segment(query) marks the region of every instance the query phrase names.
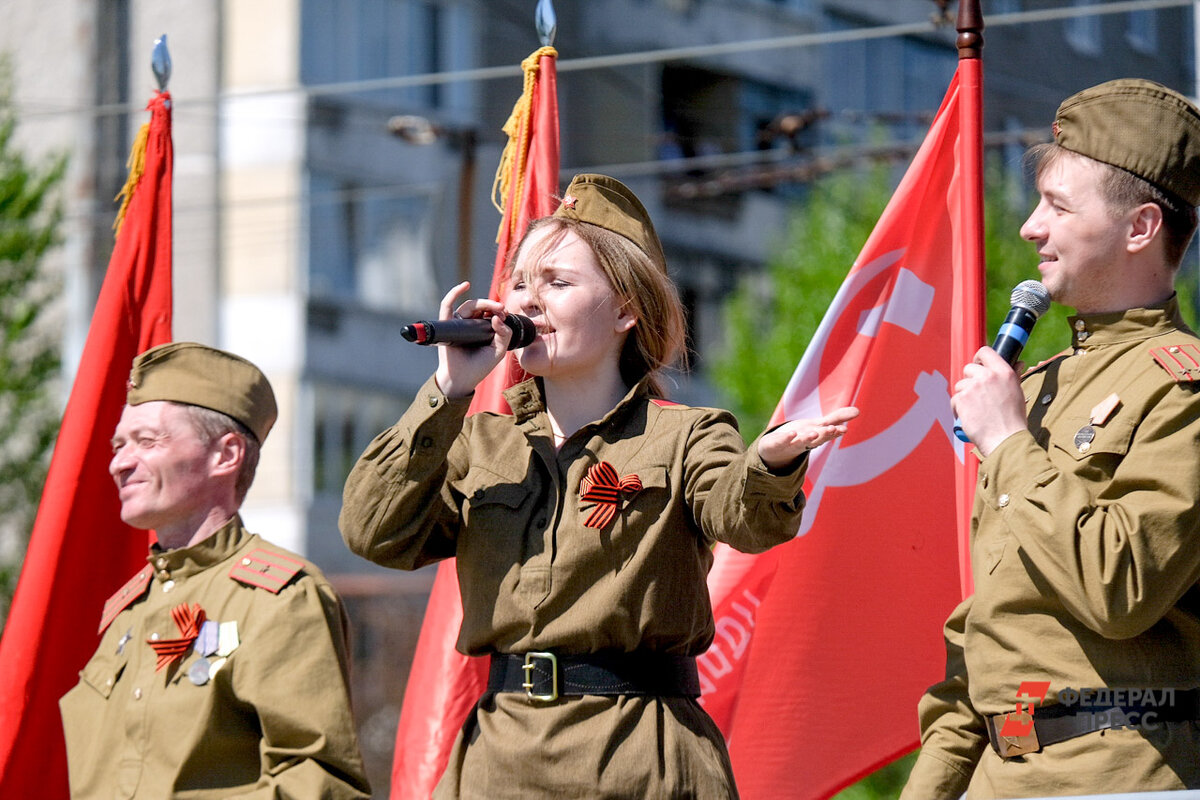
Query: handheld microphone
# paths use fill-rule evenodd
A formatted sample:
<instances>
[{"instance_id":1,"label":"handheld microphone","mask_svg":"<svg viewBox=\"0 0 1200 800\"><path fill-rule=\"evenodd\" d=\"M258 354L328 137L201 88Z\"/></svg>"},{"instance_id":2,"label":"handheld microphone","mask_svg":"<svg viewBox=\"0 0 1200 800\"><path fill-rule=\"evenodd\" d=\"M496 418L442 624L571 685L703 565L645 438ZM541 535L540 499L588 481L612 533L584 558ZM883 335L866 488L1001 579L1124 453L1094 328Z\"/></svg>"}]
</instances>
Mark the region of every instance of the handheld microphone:
<instances>
[{"instance_id":1,"label":"handheld microphone","mask_svg":"<svg viewBox=\"0 0 1200 800\"><path fill-rule=\"evenodd\" d=\"M1051 301L1048 291L1040 281L1026 279L1013 288L1010 298L1011 307L997 333L991 348L1011 366L1015 365L1037 320L1049 309ZM954 433L962 442L970 442L965 434L957 417L954 424Z\"/></svg>"},{"instance_id":2,"label":"handheld microphone","mask_svg":"<svg viewBox=\"0 0 1200 800\"><path fill-rule=\"evenodd\" d=\"M1010 299L1011 307L998 331L992 347L1009 365L1015 365L1037 320L1049 309L1051 301L1048 291L1043 284L1035 280L1025 280L1014 287Z\"/></svg>"},{"instance_id":3,"label":"handheld microphone","mask_svg":"<svg viewBox=\"0 0 1200 800\"><path fill-rule=\"evenodd\" d=\"M400 332L405 340L422 345L444 345L470 347L487 345L493 341L494 335L490 318L457 318L448 320L420 321L407 325ZM509 313L502 320L514 333L507 348L511 350L526 347L534 341L537 335L536 326L529 317Z\"/></svg>"}]
</instances>

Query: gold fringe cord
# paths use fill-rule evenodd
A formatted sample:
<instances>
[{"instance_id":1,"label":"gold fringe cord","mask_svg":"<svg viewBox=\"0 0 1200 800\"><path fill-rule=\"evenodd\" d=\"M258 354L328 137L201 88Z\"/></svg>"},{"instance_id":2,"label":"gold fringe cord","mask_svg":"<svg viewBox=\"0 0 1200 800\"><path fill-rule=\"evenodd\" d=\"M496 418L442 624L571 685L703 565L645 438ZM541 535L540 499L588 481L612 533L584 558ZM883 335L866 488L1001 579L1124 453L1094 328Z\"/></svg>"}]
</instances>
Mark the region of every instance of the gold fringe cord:
<instances>
[{"instance_id":1,"label":"gold fringe cord","mask_svg":"<svg viewBox=\"0 0 1200 800\"><path fill-rule=\"evenodd\" d=\"M149 122L142 125L133 143L127 162L128 174L126 182L114 200L120 200L121 204L113 225L115 239L119 235L128 207L145 167L145 158L149 129Z\"/></svg>"},{"instance_id":2,"label":"gold fringe cord","mask_svg":"<svg viewBox=\"0 0 1200 800\"><path fill-rule=\"evenodd\" d=\"M511 219L503 219L510 195L513 201L511 205L515 209L520 207L525 181L526 157L531 136L530 126L532 100L539 73L541 56L557 57L556 49L548 46L540 48L522 61L524 83L523 90L502 130L509 137L500 158L492 189L492 202L503 216L497 235L497 243L508 224L510 240L515 231L516 215Z\"/></svg>"}]
</instances>

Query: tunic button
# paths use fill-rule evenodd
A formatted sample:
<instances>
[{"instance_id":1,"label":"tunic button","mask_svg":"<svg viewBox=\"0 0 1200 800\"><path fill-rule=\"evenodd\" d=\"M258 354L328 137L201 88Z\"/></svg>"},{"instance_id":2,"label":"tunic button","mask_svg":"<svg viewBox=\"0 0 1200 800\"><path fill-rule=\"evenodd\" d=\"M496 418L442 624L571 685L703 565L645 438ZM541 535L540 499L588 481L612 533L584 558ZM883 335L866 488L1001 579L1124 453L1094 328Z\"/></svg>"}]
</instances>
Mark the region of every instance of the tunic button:
<instances>
[{"instance_id":1,"label":"tunic button","mask_svg":"<svg viewBox=\"0 0 1200 800\"><path fill-rule=\"evenodd\" d=\"M422 439L420 443L421 447L426 448L432 447L433 441L431 437L426 436Z\"/></svg>"},{"instance_id":2,"label":"tunic button","mask_svg":"<svg viewBox=\"0 0 1200 800\"><path fill-rule=\"evenodd\" d=\"M149 639L152 641L158 641L160 637L160 635L156 632L155 632L150 635Z\"/></svg>"},{"instance_id":3,"label":"tunic button","mask_svg":"<svg viewBox=\"0 0 1200 800\"><path fill-rule=\"evenodd\" d=\"M174 580L168 580L162 585L162 590L164 593L172 590L175 584Z\"/></svg>"},{"instance_id":4,"label":"tunic button","mask_svg":"<svg viewBox=\"0 0 1200 800\"><path fill-rule=\"evenodd\" d=\"M1080 355L1084 353L1084 350L1080 348L1076 348L1074 351L1074 355Z\"/></svg>"},{"instance_id":5,"label":"tunic button","mask_svg":"<svg viewBox=\"0 0 1200 800\"><path fill-rule=\"evenodd\" d=\"M478 501L483 498L485 493L482 489L478 489L473 493L472 498L474 501Z\"/></svg>"},{"instance_id":6,"label":"tunic button","mask_svg":"<svg viewBox=\"0 0 1200 800\"><path fill-rule=\"evenodd\" d=\"M241 562L243 566L249 566L252 564L252 560L247 557L242 559L242 562Z\"/></svg>"},{"instance_id":7,"label":"tunic button","mask_svg":"<svg viewBox=\"0 0 1200 800\"><path fill-rule=\"evenodd\" d=\"M1086 327L1086 323L1082 320L1075 320L1074 326L1077 331L1084 331Z\"/></svg>"},{"instance_id":8,"label":"tunic button","mask_svg":"<svg viewBox=\"0 0 1200 800\"><path fill-rule=\"evenodd\" d=\"M132 693L134 700L140 700L143 694L141 688L135 688Z\"/></svg>"},{"instance_id":9,"label":"tunic button","mask_svg":"<svg viewBox=\"0 0 1200 800\"><path fill-rule=\"evenodd\" d=\"M1001 494L998 498L998 504L1000 508L1006 507L1009 503L1011 497L1007 494Z\"/></svg>"},{"instance_id":10,"label":"tunic button","mask_svg":"<svg viewBox=\"0 0 1200 800\"><path fill-rule=\"evenodd\" d=\"M168 561L163 557L159 557L156 562L157 567L161 569L166 567Z\"/></svg>"},{"instance_id":11,"label":"tunic button","mask_svg":"<svg viewBox=\"0 0 1200 800\"><path fill-rule=\"evenodd\" d=\"M1169 348L1169 352L1173 353L1177 353L1181 350L1178 346L1172 346L1170 347Z\"/></svg>"},{"instance_id":12,"label":"tunic button","mask_svg":"<svg viewBox=\"0 0 1200 800\"><path fill-rule=\"evenodd\" d=\"M1090 334L1086 331L1080 331L1077 336L1077 340L1080 342L1084 342L1088 338Z\"/></svg>"},{"instance_id":13,"label":"tunic button","mask_svg":"<svg viewBox=\"0 0 1200 800\"><path fill-rule=\"evenodd\" d=\"M428 400L430 408L436 408L439 403L439 398L435 395L429 395Z\"/></svg>"},{"instance_id":14,"label":"tunic button","mask_svg":"<svg viewBox=\"0 0 1200 800\"><path fill-rule=\"evenodd\" d=\"M158 572L157 576L160 580L164 580L169 579L170 575L169 571L164 569Z\"/></svg>"},{"instance_id":15,"label":"tunic button","mask_svg":"<svg viewBox=\"0 0 1200 800\"><path fill-rule=\"evenodd\" d=\"M1047 393L1041 397L1040 401L1042 405L1047 405L1053 400L1053 394Z\"/></svg>"},{"instance_id":16,"label":"tunic button","mask_svg":"<svg viewBox=\"0 0 1200 800\"><path fill-rule=\"evenodd\" d=\"M546 517L540 517L535 520L535 526L538 528L543 528L546 524Z\"/></svg>"}]
</instances>

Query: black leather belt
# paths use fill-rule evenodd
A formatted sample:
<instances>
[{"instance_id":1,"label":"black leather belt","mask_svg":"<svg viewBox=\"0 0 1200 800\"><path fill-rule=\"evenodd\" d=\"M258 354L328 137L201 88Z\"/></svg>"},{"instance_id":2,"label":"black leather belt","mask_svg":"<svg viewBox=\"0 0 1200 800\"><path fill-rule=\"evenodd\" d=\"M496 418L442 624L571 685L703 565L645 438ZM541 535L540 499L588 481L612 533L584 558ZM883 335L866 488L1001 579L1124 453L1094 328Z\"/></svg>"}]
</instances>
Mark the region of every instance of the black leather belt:
<instances>
[{"instance_id":1,"label":"black leather belt","mask_svg":"<svg viewBox=\"0 0 1200 800\"><path fill-rule=\"evenodd\" d=\"M1023 721L1024 733L1019 736L1001 736L1000 731L1014 712L986 717L985 721L991 746L1001 758L1008 759L1038 751L1044 747L1099 730L1126 727L1151 729L1159 723L1200 720L1200 690L1153 690L1171 701L1157 704L1067 706L1056 704L1036 708L1030 721L1027 716Z\"/></svg>"},{"instance_id":2,"label":"black leather belt","mask_svg":"<svg viewBox=\"0 0 1200 800\"><path fill-rule=\"evenodd\" d=\"M522 692L532 701L550 702L564 696L577 695L645 695L698 697L701 693L695 657L645 652L623 653L598 653L579 655L560 655L548 652L532 652L525 654L491 654L488 692Z\"/></svg>"}]
</instances>

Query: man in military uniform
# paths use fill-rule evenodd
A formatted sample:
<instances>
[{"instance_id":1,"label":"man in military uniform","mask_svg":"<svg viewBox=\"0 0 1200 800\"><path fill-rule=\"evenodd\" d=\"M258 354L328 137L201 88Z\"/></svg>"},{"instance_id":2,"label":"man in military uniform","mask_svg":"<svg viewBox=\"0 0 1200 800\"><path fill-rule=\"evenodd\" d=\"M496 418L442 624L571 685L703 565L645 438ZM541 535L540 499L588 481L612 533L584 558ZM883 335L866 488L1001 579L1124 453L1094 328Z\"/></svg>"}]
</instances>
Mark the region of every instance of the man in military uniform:
<instances>
[{"instance_id":1,"label":"man in military uniform","mask_svg":"<svg viewBox=\"0 0 1200 800\"><path fill-rule=\"evenodd\" d=\"M953 405L981 460L973 518L972 553L975 593L955 610L946 625L946 680L931 688L919 704L923 748L903 794L904 799L1032 797L1200 787L1200 727L1197 700L1200 664L1200 345L1181 318L1173 287L1184 250L1195 230L1200 191L1200 112L1182 96L1150 81L1119 79L1083 91L1062 102L1054 126L1055 141L1034 149L1040 201L1020 232L1037 247L1042 278L1054 302L1073 307L1072 348L1019 378L991 348L982 348L956 387Z\"/></svg>"},{"instance_id":2,"label":"man in military uniform","mask_svg":"<svg viewBox=\"0 0 1200 800\"><path fill-rule=\"evenodd\" d=\"M360 798L370 796L351 714L348 681L347 622L340 601L320 571L305 560L246 531L237 512L254 476L260 446L278 415L269 381L254 365L234 355L194 343L170 343L151 349L134 359L126 405L115 432L110 470L119 491L122 520L135 527L155 531L157 539L143 568L106 603L100 625L102 640L75 687L60 702L66 736L71 790L73 798L259 797Z\"/></svg>"}]
</instances>

